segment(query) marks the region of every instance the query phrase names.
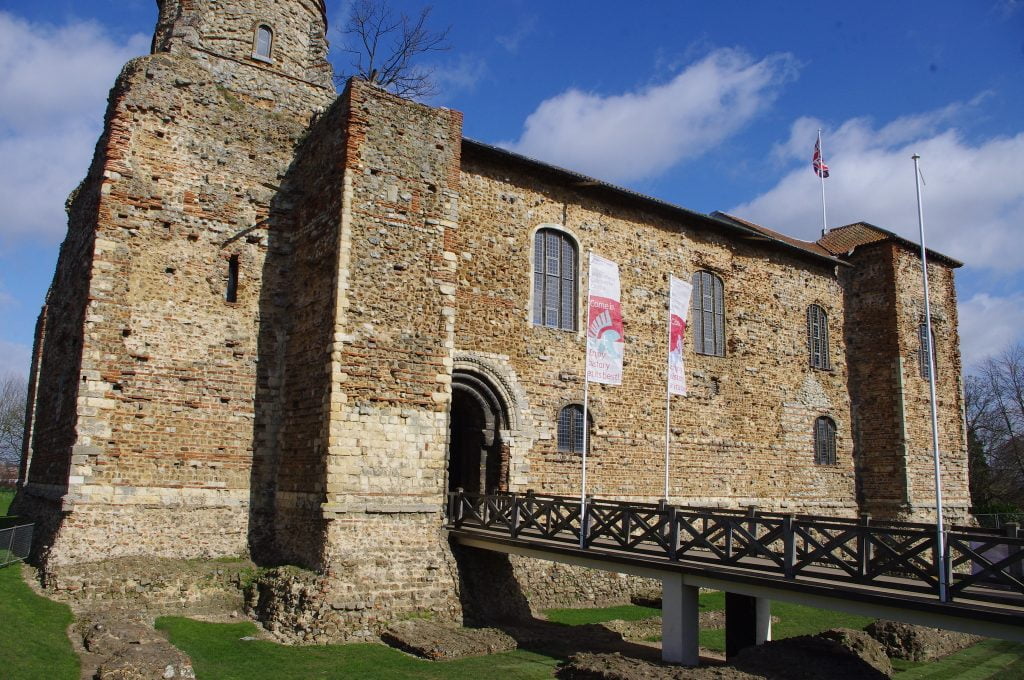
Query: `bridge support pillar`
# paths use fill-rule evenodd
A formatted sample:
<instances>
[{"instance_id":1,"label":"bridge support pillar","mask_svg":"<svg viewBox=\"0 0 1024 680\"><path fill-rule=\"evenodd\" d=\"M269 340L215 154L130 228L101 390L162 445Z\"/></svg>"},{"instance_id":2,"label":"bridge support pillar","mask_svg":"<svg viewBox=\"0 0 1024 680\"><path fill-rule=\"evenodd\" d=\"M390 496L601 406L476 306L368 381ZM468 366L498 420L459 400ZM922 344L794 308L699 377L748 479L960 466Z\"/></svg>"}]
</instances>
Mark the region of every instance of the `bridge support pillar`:
<instances>
[{"instance_id":1,"label":"bridge support pillar","mask_svg":"<svg viewBox=\"0 0 1024 680\"><path fill-rule=\"evenodd\" d=\"M729 592L725 593L726 614L726 657L731 658L747 647L761 644L771 640L771 601L765 598L760 598Z\"/></svg>"},{"instance_id":2,"label":"bridge support pillar","mask_svg":"<svg viewBox=\"0 0 1024 680\"><path fill-rule=\"evenodd\" d=\"M670 574L662 577L662 657L664 662L693 666L699 663L699 587L684 585L682 574Z\"/></svg>"}]
</instances>

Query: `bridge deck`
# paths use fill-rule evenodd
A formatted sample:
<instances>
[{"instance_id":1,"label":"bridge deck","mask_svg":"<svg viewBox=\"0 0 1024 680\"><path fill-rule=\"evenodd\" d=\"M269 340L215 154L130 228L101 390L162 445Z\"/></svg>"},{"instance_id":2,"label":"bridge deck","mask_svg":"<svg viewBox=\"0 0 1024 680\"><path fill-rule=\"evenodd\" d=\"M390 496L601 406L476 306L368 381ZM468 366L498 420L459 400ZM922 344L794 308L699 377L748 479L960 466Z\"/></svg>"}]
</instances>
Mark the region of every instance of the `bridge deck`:
<instances>
[{"instance_id":1,"label":"bridge deck","mask_svg":"<svg viewBox=\"0 0 1024 680\"><path fill-rule=\"evenodd\" d=\"M1024 581L1020 577L1024 548L1024 539L963 527L947 532L949 579L946 601L940 599L933 551L936 543L934 526L903 523L872 524L865 520L749 513L591 500L583 513L579 499L535 496L451 494L447 527L453 540L464 545L657 578L678 573L690 584L772 599L778 599L1024 642Z\"/></svg>"}]
</instances>

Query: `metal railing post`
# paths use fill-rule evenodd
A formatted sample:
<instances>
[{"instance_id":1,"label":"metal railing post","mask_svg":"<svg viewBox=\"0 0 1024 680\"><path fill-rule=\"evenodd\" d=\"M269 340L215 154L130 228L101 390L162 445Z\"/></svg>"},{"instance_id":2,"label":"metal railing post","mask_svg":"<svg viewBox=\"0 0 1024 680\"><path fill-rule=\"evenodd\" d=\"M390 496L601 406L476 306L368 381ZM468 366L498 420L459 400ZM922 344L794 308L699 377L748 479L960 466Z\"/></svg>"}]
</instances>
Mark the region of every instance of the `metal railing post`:
<instances>
[{"instance_id":1,"label":"metal railing post","mask_svg":"<svg viewBox=\"0 0 1024 680\"><path fill-rule=\"evenodd\" d=\"M521 520L521 516L520 499L518 493L512 493L512 500L513 504L512 511L510 529L510 535L514 538L519 534L519 527Z\"/></svg>"},{"instance_id":2,"label":"metal railing post","mask_svg":"<svg viewBox=\"0 0 1024 680\"><path fill-rule=\"evenodd\" d=\"M593 496L584 496L583 503L580 507L580 548L587 548L587 540L590 535L590 512L588 509Z\"/></svg>"},{"instance_id":3,"label":"metal railing post","mask_svg":"<svg viewBox=\"0 0 1024 680\"><path fill-rule=\"evenodd\" d=\"M784 561L784 574L785 578L790 579L794 578L795 554L795 535L793 526L795 518L795 514L787 514L783 520Z\"/></svg>"},{"instance_id":4,"label":"metal railing post","mask_svg":"<svg viewBox=\"0 0 1024 680\"><path fill-rule=\"evenodd\" d=\"M632 516L632 510L628 506L623 509L623 527L624 531L623 538L627 545L628 545L631 536Z\"/></svg>"},{"instance_id":5,"label":"metal railing post","mask_svg":"<svg viewBox=\"0 0 1024 680\"><path fill-rule=\"evenodd\" d=\"M857 536L858 572L859 577L866 578L870 572L871 555L872 547L869 534L870 530L870 523L871 515L863 512L860 516L860 523Z\"/></svg>"},{"instance_id":6,"label":"metal railing post","mask_svg":"<svg viewBox=\"0 0 1024 680\"><path fill-rule=\"evenodd\" d=\"M454 520L455 526L457 527L462 525L464 518L464 490L461 486L456 489L456 508Z\"/></svg>"},{"instance_id":7,"label":"metal railing post","mask_svg":"<svg viewBox=\"0 0 1024 680\"><path fill-rule=\"evenodd\" d=\"M678 561L679 531L678 511L676 507L672 507L669 512L670 531L669 534L670 538L669 555L670 559L674 561Z\"/></svg>"},{"instance_id":8,"label":"metal railing post","mask_svg":"<svg viewBox=\"0 0 1024 680\"><path fill-rule=\"evenodd\" d=\"M1020 529L1020 525L1016 522L1009 522L1004 525L1004 535L1008 538L1018 539L1021 534ZM1020 579L1024 579L1024 561L1019 560L1008 566L1008 570L1011 576ZM1008 543L1007 548L1007 558L1011 553L1011 547ZM1017 552L1022 551L1018 547Z\"/></svg>"},{"instance_id":9,"label":"metal railing post","mask_svg":"<svg viewBox=\"0 0 1024 680\"><path fill-rule=\"evenodd\" d=\"M936 543L932 551L933 557L933 563L936 571L937 589L940 602L949 602L949 584L952 580L948 568L950 560L948 562L949 553L945 538L945 529L936 527L935 532Z\"/></svg>"},{"instance_id":10,"label":"metal railing post","mask_svg":"<svg viewBox=\"0 0 1024 680\"><path fill-rule=\"evenodd\" d=\"M9 530L9 536L8 547L6 551L6 557L2 564L5 565L16 561L13 549L14 535L18 527L11 527Z\"/></svg>"}]
</instances>

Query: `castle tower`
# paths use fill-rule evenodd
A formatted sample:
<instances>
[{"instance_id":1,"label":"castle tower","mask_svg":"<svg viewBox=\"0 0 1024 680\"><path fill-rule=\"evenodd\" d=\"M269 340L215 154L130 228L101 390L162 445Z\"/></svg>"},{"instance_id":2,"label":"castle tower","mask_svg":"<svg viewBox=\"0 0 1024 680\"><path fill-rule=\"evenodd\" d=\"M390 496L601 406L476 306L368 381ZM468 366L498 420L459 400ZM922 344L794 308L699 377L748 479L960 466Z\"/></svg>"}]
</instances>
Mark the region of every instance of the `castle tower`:
<instances>
[{"instance_id":1,"label":"castle tower","mask_svg":"<svg viewBox=\"0 0 1024 680\"><path fill-rule=\"evenodd\" d=\"M267 269L268 254L286 246L281 224L290 200L277 190L313 117L336 99L326 55L324 4L320 0L161 0L152 54L129 61L111 91L105 125L89 173L70 200L68 232L38 328L34 357L31 413L18 509L37 521L36 558L49 574L67 565L133 555L184 558L246 554L261 528L259 503L267 504L276 436L271 416L257 413L264 403L271 414L280 379L274 368L279 347L271 325L277 307L264 283L279 274Z\"/></svg>"},{"instance_id":2,"label":"castle tower","mask_svg":"<svg viewBox=\"0 0 1024 680\"><path fill-rule=\"evenodd\" d=\"M919 247L886 230L862 222L830 230L818 243L853 265L842 272L846 313L845 338L849 357L850 387L860 509L880 518L933 521L935 500L928 373L928 344L922 331L925 321ZM932 297L932 321L937 370L937 393L944 504L947 520L962 524L968 521L970 507L954 271L962 264L937 252L929 253L929 278Z\"/></svg>"},{"instance_id":3,"label":"castle tower","mask_svg":"<svg viewBox=\"0 0 1024 680\"><path fill-rule=\"evenodd\" d=\"M251 92L257 80L252 72L239 71L231 65L254 67L281 75L296 84L308 83L331 88L331 68L327 60L327 10L323 0L290 0L286 2L267 2L263 0L157 0L160 14L153 40L153 52L189 53L200 59L213 58L212 66L222 76L229 72L234 78L230 80L241 90Z\"/></svg>"},{"instance_id":4,"label":"castle tower","mask_svg":"<svg viewBox=\"0 0 1024 680\"><path fill-rule=\"evenodd\" d=\"M105 128L89 173L71 202L68 234L38 329L30 442L17 511L37 521L36 559L51 585L88 571L89 563L125 557L185 559L249 555L260 562L287 562L316 570L315 598L337 635L378 627L398 614L426 609L451 616L458 608L450 554L441 530L454 326L456 259L450 248L457 225L461 114L407 102L365 82L354 82L336 99L326 61L324 5L320 0L162 0L151 54L129 62L113 88Z\"/></svg>"}]
</instances>

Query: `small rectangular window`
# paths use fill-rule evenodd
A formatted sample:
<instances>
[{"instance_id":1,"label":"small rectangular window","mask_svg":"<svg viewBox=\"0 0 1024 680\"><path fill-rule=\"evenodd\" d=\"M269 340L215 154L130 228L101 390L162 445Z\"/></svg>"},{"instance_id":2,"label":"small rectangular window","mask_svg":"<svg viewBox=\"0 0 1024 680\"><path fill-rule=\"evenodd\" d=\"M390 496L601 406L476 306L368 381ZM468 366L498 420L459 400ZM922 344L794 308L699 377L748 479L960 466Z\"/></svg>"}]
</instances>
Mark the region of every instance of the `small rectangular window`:
<instances>
[{"instance_id":1,"label":"small rectangular window","mask_svg":"<svg viewBox=\"0 0 1024 680\"><path fill-rule=\"evenodd\" d=\"M239 259L238 255L233 255L229 258L228 267L228 273L225 300L231 303L237 302L237 296L239 276Z\"/></svg>"},{"instance_id":2,"label":"small rectangular window","mask_svg":"<svg viewBox=\"0 0 1024 680\"><path fill-rule=\"evenodd\" d=\"M253 56L261 60L270 61L273 37L271 29L268 26L262 25L257 28Z\"/></svg>"},{"instance_id":3,"label":"small rectangular window","mask_svg":"<svg viewBox=\"0 0 1024 680\"><path fill-rule=\"evenodd\" d=\"M925 322L919 325L919 354L920 376L924 379L930 379L931 375L931 369L933 360L931 348L934 346L934 333L932 333L932 343L929 342L928 326Z\"/></svg>"}]
</instances>

